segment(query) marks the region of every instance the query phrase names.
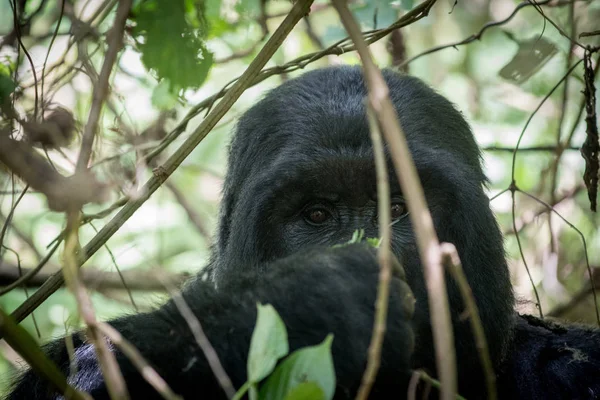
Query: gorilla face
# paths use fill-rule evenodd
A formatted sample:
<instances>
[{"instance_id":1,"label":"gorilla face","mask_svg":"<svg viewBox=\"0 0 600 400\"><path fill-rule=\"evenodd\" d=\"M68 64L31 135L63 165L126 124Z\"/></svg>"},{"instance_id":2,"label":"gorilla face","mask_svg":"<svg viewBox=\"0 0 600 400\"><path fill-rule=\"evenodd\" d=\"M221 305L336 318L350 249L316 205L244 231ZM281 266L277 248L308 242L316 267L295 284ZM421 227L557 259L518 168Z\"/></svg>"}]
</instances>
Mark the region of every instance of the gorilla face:
<instances>
[{"instance_id":1,"label":"gorilla face","mask_svg":"<svg viewBox=\"0 0 600 400\"><path fill-rule=\"evenodd\" d=\"M367 94L359 68L336 67L306 73L278 87L248 111L240 121L231 147L228 173L224 190L218 241L214 256L215 280L219 284L243 269L263 269L269 262L316 245L332 245L348 241L356 229L364 229L366 237L378 237L375 169L364 100ZM420 177L439 238L456 246L475 297L491 349L493 361L501 360L510 336L513 314L513 295L504 256L502 238L483 189L486 182L480 163L480 153L467 123L448 101L416 79L385 71L384 75ZM393 218L392 249L405 268L409 283L416 296L415 330L417 339L416 366L434 369L433 347L429 325L428 305L422 269L408 213L389 154L387 153ZM467 318L458 318L464 309L460 295L448 275L450 304L452 309L457 352L475 351ZM482 369L465 361L459 369L459 374Z\"/></svg>"}]
</instances>

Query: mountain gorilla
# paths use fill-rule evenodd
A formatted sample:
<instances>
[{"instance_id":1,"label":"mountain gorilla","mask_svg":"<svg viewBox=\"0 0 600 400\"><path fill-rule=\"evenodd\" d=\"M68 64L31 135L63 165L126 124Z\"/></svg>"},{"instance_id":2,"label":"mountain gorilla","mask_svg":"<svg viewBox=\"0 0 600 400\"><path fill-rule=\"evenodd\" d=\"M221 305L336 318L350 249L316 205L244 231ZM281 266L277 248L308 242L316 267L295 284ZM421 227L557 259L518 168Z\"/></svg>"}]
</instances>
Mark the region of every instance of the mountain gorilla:
<instances>
[{"instance_id":1,"label":"mountain gorilla","mask_svg":"<svg viewBox=\"0 0 600 400\"><path fill-rule=\"evenodd\" d=\"M246 359L256 316L256 301L272 304L286 323L291 350L320 342L330 333L334 334L332 349L337 380L336 399L353 399L362 379L371 337L379 267L373 249L366 245L331 246L349 241L355 229L364 229L366 238L378 236L376 179L364 99L367 94L359 67L333 67L309 72L276 88L241 117L231 148L217 238L209 267L214 271L211 284L198 278L186 284L181 294L196 315L236 389L246 381ZM447 100L416 79L385 70L384 76L412 152L440 240L455 244L481 315L501 399L596 398L600 392L598 333L582 328L566 328L516 314L501 235L484 192L486 179L482 170L479 150L467 123ZM388 153L390 179L393 253L406 272L394 274L389 301L389 313L379 372L370 398L405 398L411 371L420 367L435 375L435 359L423 273L408 212ZM140 350L175 391L186 398L225 398L224 393L172 300L154 312L123 317L109 322ZM458 289L447 277L458 364L459 392L469 398L484 398L486 391L479 358ZM108 396L93 350L83 334L74 335L76 369L69 377L70 383L100 400ZM57 399L42 379L27 371L17 382L10 399ZM133 398L142 399L159 398L122 353L112 346ZM69 360L63 339L47 345L47 353L68 374ZM417 301L412 313L411 288Z\"/></svg>"}]
</instances>

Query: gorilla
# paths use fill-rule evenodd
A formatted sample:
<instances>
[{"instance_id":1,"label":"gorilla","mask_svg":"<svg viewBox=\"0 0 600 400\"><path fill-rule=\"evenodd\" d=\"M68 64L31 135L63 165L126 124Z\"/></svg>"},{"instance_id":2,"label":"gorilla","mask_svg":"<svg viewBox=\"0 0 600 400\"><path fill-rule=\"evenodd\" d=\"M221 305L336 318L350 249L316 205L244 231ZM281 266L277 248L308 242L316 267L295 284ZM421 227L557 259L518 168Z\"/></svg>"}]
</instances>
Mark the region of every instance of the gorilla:
<instances>
[{"instance_id":1,"label":"gorilla","mask_svg":"<svg viewBox=\"0 0 600 400\"><path fill-rule=\"evenodd\" d=\"M332 353L336 376L335 399L354 398L365 368L374 317L379 267L375 249L363 243L345 245L357 229L363 229L366 237L378 236L376 176L365 106L366 90L360 67L339 66L310 71L277 87L246 112L240 120L231 144L217 236L209 265L211 280L195 278L185 284L181 294L201 324L236 389L246 381L246 360L257 313L256 301L273 305L287 327L290 350L319 343L333 332ZM600 335L591 328L560 325L516 313L501 233L489 205L480 151L467 122L449 101L417 79L385 69L384 76L418 171L440 241L455 244L481 316L501 399L600 399ZM392 249L397 264L390 292L388 317L379 370L370 399L405 398L412 371L422 369L436 377L436 369L424 276L410 220L390 157L386 150L391 197ZM176 392L185 398L226 398L206 359L172 299L152 312L133 314L110 321L111 325L132 342ZM450 275L446 277L455 339L459 393L469 399L486 398L485 378L460 294ZM91 343L81 333L73 335L77 368L70 374L69 359L63 339L47 343L45 350L76 388L89 392L96 399L109 399ZM62 399L30 370L17 377L9 399ZM121 352L111 345L133 399L160 398ZM413 291L416 302L413 310L406 301Z\"/></svg>"}]
</instances>

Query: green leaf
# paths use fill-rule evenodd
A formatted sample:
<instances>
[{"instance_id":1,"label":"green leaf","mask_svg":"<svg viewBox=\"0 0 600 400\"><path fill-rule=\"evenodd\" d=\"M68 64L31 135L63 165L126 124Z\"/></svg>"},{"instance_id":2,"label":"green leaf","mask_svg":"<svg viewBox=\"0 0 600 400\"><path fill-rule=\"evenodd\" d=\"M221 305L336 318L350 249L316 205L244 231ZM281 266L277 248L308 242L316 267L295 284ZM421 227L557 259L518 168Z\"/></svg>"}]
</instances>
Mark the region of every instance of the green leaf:
<instances>
[{"instance_id":1,"label":"green leaf","mask_svg":"<svg viewBox=\"0 0 600 400\"><path fill-rule=\"evenodd\" d=\"M9 75L4 73L1 68L0 69L0 105L7 105L10 101L10 96L15 90L16 86L14 82ZM2 66L0 63L0 67Z\"/></svg>"},{"instance_id":2,"label":"green leaf","mask_svg":"<svg viewBox=\"0 0 600 400\"><path fill-rule=\"evenodd\" d=\"M269 304L265 305L257 304L257 322L251 340L247 366L248 381L256 383L263 379L272 372L278 360L282 357L288 354L289 350L287 332L283 322L274 308Z\"/></svg>"},{"instance_id":3,"label":"green leaf","mask_svg":"<svg viewBox=\"0 0 600 400\"><path fill-rule=\"evenodd\" d=\"M160 110L170 110L176 107L178 103L178 98L173 89L168 79L163 79L154 89L151 96L151 102L153 106Z\"/></svg>"},{"instance_id":4,"label":"green leaf","mask_svg":"<svg viewBox=\"0 0 600 400\"><path fill-rule=\"evenodd\" d=\"M367 238L366 241L370 246L375 248L379 248L381 243L381 239L376 237L372 238Z\"/></svg>"},{"instance_id":5,"label":"green leaf","mask_svg":"<svg viewBox=\"0 0 600 400\"><path fill-rule=\"evenodd\" d=\"M355 230L351 239L349 242L349 244L361 242L364 236L364 229L360 228L362 229L359 229Z\"/></svg>"},{"instance_id":6,"label":"green leaf","mask_svg":"<svg viewBox=\"0 0 600 400\"><path fill-rule=\"evenodd\" d=\"M133 19L136 23L133 33L139 43L138 47L142 54L141 59L146 68L154 72L159 80L168 79L174 92L184 89L200 87L205 80L213 63L213 54L207 50L205 43L208 27L204 18L204 8L203 3L192 0L149 0L139 4L135 10Z\"/></svg>"},{"instance_id":7,"label":"green leaf","mask_svg":"<svg viewBox=\"0 0 600 400\"><path fill-rule=\"evenodd\" d=\"M332 356L331 355L331 344L333 340L333 335L329 334L320 345L306 347L298 350L293 353L279 365L261 388L260 395L260 400L272 400L287 399L287 396L292 394L296 388L304 383L312 382L317 384L322 391L325 399L332 399L335 392L336 380ZM303 392L294 395L304 394ZM303 391L308 389L298 389Z\"/></svg>"},{"instance_id":8,"label":"green leaf","mask_svg":"<svg viewBox=\"0 0 600 400\"><path fill-rule=\"evenodd\" d=\"M326 400L325 395L323 391L317 383L311 382L305 382L300 384L291 390L286 396L284 400Z\"/></svg>"}]
</instances>

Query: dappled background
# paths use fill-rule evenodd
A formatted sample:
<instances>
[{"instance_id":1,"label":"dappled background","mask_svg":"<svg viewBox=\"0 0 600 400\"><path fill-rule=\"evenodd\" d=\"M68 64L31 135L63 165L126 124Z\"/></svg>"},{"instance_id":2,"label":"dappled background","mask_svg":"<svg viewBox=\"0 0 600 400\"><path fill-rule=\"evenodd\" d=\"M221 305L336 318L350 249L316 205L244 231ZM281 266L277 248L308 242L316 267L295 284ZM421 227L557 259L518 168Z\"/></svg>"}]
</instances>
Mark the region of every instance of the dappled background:
<instances>
[{"instance_id":1,"label":"dappled background","mask_svg":"<svg viewBox=\"0 0 600 400\"><path fill-rule=\"evenodd\" d=\"M480 0L458 1L438 0L429 15L375 42L371 48L380 67L391 66L419 77L455 103L469 121L482 148L492 204L505 235L511 274L521 311L561 317L573 321L597 323L591 275L600 284L600 232L583 177L586 165L579 150L586 140L583 45L599 46L600 1L546 1L538 7L510 0ZM79 238L83 246L116 215L126 199L140 197L143 183L160 173L160 164L182 144L212 108L214 97L244 71L292 6L288 1L232 0L208 0L204 3L180 0L195 10L191 24L201 32L195 36L179 30L177 12L165 9L161 19L152 19L136 1L138 15L127 24L124 51L118 55L91 159L92 171L105 190L83 209L85 215ZM175 286L205 266L215 230L229 140L237 118L269 89L307 70L334 64L360 62L354 51L342 51L346 34L328 1L317 1L267 64L272 75L246 91L227 114L153 196L145 202L83 267L82 278L91 293L97 316L102 319L151 307L169 295L164 286ZM38 142L33 151L48 159L53 169L66 176L74 172L92 95L107 49L107 34L115 15L116 1L9 0L0 2L0 93L12 105L3 104L0 125L11 130L12 136ZM61 265L62 245L53 251L65 225L65 213L49 209L46 194L29 187L0 163L0 307L11 314ZM73 294L60 288L21 323L40 343L80 325ZM352 2L352 9L365 32L385 28L421 3L414 1L365 0ZM10 120L12 111L24 122L43 115L72 134L59 139L38 139L35 127ZM0 395L10 372L20 365L20 358L4 341L0 341ZM46 264L32 279L17 281L51 254ZM162 150L148 165L143 158L160 145ZM145 3L169 8L175 3L151 0ZM597 70L598 55L591 55L591 68ZM520 151L514 151L521 134Z\"/></svg>"}]
</instances>

